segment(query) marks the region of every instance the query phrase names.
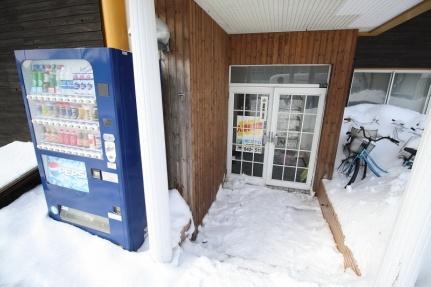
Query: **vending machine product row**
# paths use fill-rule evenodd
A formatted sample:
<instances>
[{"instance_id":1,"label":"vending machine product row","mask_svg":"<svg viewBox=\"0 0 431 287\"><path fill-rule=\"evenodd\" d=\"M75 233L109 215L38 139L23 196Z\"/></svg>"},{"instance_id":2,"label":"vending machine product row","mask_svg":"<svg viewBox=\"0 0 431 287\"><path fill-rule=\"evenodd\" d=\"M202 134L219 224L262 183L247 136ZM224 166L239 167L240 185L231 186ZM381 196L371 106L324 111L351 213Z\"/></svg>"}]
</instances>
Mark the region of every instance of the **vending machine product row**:
<instances>
[{"instance_id":1,"label":"vending machine product row","mask_svg":"<svg viewBox=\"0 0 431 287\"><path fill-rule=\"evenodd\" d=\"M31 135L34 145L48 209L49 216L57 220L72 224L115 243L129 250L136 250L144 241L146 222L145 204L141 166L133 76L132 55L128 52L107 48L77 48L72 49L19 50L15 52L17 66Z\"/></svg>"}]
</instances>

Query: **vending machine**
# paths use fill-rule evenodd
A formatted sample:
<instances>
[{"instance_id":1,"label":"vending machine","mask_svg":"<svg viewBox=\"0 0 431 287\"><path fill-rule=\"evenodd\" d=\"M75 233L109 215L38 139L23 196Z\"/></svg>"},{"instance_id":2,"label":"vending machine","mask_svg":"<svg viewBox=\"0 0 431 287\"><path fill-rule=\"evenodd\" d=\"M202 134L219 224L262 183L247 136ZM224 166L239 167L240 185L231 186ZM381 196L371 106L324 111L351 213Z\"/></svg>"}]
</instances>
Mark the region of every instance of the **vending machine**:
<instances>
[{"instance_id":1,"label":"vending machine","mask_svg":"<svg viewBox=\"0 0 431 287\"><path fill-rule=\"evenodd\" d=\"M132 56L129 52L108 48L78 48L70 49L21 50L15 52L17 66L29 125L50 217L56 220L72 224L115 243L128 250L136 250L143 243L146 226L146 217L137 120L137 114L134 89Z\"/></svg>"}]
</instances>

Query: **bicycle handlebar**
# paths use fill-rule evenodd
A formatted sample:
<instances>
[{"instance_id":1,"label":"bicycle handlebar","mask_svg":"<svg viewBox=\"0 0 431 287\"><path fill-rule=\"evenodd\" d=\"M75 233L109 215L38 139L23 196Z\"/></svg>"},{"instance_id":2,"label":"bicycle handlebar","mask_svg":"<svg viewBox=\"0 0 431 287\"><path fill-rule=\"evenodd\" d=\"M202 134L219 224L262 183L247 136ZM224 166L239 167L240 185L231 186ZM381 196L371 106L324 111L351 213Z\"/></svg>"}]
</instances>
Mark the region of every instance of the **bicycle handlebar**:
<instances>
[{"instance_id":1,"label":"bicycle handlebar","mask_svg":"<svg viewBox=\"0 0 431 287\"><path fill-rule=\"evenodd\" d=\"M367 136L365 130L363 126L360 126L360 130L362 131L364 138L365 138L370 142L377 142L384 139L390 140L393 143L398 145L399 143L399 141L395 139L388 136L378 138L374 139L370 137Z\"/></svg>"}]
</instances>

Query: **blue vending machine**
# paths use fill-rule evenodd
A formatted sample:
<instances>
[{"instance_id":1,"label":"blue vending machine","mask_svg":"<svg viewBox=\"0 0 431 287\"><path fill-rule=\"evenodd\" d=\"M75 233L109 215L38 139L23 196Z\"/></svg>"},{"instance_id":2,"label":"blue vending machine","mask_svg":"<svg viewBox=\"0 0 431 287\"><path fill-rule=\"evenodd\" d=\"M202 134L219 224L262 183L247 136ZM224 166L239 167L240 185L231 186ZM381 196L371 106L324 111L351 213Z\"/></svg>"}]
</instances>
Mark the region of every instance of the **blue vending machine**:
<instances>
[{"instance_id":1,"label":"blue vending machine","mask_svg":"<svg viewBox=\"0 0 431 287\"><path fill-rule=\"evenodd\" d=\"M132 55L124 51L107 48L78 48L72 49L22 50L15 52L17 66L29 125L36 154L49 214L53 219L72 224L115 243L128 250L136 250L143 243L146 226L146 217L142 174L133 76Z\"/></svg>"}]
</instances>

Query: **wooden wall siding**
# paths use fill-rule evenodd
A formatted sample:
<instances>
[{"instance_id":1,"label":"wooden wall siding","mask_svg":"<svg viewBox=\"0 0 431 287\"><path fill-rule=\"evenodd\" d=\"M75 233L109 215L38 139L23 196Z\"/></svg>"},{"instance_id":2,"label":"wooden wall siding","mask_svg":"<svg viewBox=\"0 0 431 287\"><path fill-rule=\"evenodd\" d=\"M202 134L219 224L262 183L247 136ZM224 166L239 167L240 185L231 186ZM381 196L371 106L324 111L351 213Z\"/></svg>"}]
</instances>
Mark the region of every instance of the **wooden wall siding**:
<instances>
[{"instance_id":1,"label":"wooden wall siding","mask_svg":"<svg viewBox=\"0 0 431 287\"><path fill-rule=\"evenodd\" d=\"M377 36L367 37L359 37L358 40L355 61L355 68L431 68L431 58L430 54L431 48L431 11L428 11L384 33Z\"/></svg>"},{"instance_id":2,"label":"wooden wall siding","mask_svg":"<svg viewBox=\"0 0 431 287\"><path fill-rule=\"evenodd\" d=\"M192 123L193 171L193 185L194 195L193 206L196 211L195 220L200 223L215 198L218 189L223 180L226 169L226 156L228 105L228 73L229 51L229 40L227 34L192 0L191 15L191 65Z\"/></svg>"},{"instance_id":3,"label":"wooden wall siding","mask_svg":"<svg viewBox=\"0 0 431 287\"><path fill-rule=\"evenodd\" d=\"M155 0L157 16L165 22L169 27L171 35L170 42L170 53L161 53L162 84L165 132L169 186L178 189L187 202L191 204L192 193L191 160L192 156L191 135L191 116L190 112L191 108L190 81L190 65L189 30L190 8L188 0Z\"/></svg>"},{"instance_id":4,"label":"wooden wall siding","mask_svg":"<svg viewBox=\"0 0 431 287\"><path fill-rule=\"evenodd\" d=\"M56 48L71 47L92 47L103 46L103 34L101 28L101 24L98 0L65 0L61 1L53 0L36 1L32 0L1 0L0 5L0 125L0 147L15 140L30 140L24 107L18 82L18 78L13 51L19 49Z\"/></svg>"},{"instance_id":5,"label":"wooden wall siding","mask_svg":"<svg viewBox=\"0 0 431 287\"><path fill-rule=\"evenodd\" d=\"M252 34L230 35L231 55L231 64L332 64L331 77L327 96L316 169L314 189L318 190L321 177L331 178L333 171L339 135L346 99L348 95L357 38L357 30L339 30L333 31L292 32L288 33Z\"/></svg>"},{"instance_id":6,"label":"wooden wall siding","mask_svg":"<svg viewBox=\"0 0 431 287\"><path fill-rule=\"evenodd\" d=\"M214 199L219 186L222 182L225 172L226 161L228 78L229 41L226 33L192 0L156 0L156 11L159 17L169 26L171 34L170 46L171 52L162 54L161 59L163 87L164 116L169 179L170 187L178 189L190 206L196 223L200 224Z\"/></svg>"}]
</instances>

